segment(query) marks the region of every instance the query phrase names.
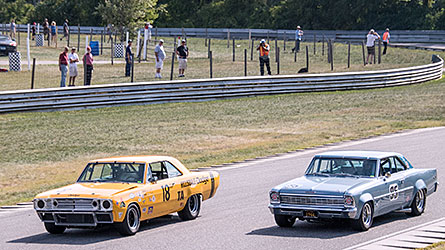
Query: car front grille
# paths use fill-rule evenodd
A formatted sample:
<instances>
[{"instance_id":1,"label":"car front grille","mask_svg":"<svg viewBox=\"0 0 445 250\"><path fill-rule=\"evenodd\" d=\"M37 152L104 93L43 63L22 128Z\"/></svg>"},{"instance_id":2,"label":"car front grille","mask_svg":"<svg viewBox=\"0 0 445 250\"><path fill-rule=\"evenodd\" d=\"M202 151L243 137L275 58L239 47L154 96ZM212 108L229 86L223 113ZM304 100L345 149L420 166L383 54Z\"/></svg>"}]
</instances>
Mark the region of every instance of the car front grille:
<instances>
[{"instance_id":1,"label":"car front grille","mask_svg":"<svg viewBox=\"0 0 445 250\"><path fill-rule=\"evenodd\" d=\"M54 208L58 210L93 210L94 208L92 204L93 200L94 199L55 199L55 200L57 204Z\"/></svg>"},{"instance_id":2,"label":"car front grille","mask_svg":"<svg viewBox=\"0 0 445 250\"><path fill-rule=\"evenodd\" d=\"M285 204L300 205L324 206L333 206L340 207L344 206L344 201L343 197L327 196L311 196L289 195L280 195L280 199L281 203Z\"/></svg>"}]
</instances>

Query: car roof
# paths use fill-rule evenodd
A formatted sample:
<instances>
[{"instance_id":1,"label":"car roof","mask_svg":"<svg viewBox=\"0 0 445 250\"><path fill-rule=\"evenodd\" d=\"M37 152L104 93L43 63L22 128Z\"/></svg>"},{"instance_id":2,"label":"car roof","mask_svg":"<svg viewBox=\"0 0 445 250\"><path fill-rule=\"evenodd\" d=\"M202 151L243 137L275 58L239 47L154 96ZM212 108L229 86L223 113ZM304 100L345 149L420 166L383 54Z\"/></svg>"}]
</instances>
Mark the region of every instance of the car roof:
<instances>
[{"instance_id":1,"label":"car roof","mask_svg":"<svg viewBox=\"0 0 445 250\"><path fill-rule=\"evenodd\" d=\"M330 151L322 153L321 153L314 156L315 157L334 157L339 158L337 157L344 158L353 158L374 159L380 159L392 156L402 156L401 154L394 152L374 151Z\"/></svg>"},{"instance_id":2,"label":"car roof","mask_svg":"<svg viewBox=\"0 0 445 250\"><path fill-rule=\"evenodd\" d=\"M165 156L151 155L141 155L139 156L119 156L106 158L91 160L90 163L93 162L140 162L138 163L145 162L156 162L160 161L177 160L172 157Z\"/></svg>"}]
</instances>

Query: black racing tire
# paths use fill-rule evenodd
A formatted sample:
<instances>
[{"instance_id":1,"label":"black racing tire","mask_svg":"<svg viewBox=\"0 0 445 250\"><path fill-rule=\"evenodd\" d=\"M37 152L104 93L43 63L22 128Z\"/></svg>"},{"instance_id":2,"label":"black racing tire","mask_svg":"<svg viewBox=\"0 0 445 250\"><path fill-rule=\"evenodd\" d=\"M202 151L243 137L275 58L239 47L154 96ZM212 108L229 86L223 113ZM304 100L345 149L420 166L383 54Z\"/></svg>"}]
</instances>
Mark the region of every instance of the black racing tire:
<instances>
[{"instance_id":1,"label":"black racing tire","mask_svg":"<svg viewBox=\"0 0 445 250\"><path fill-rule=\"evenodd\" d=\"M362 210L361 208L359 219L355 220L353 220L353 226L356 230L361 231L367 231L372 225L374 217L374 210L371 202L368 202L364 204Z\"/></svg>"},{"instance_id":2,"label":"black racing tire","mask_svg":"<svg viewBox=\"0 0 445 250\"><path fill-rule=\"evenodd\" d=\"M276 223L279 227L292 227L294 225L296 218L292 216L288 215L284 215L274 214L274 218Z\"/></svg>"},{"instance_id":3,"label":"black racing tire","mask_svg":"<svg viewBox=\"0 0 445 250\"><path fill-rule=\"evenodd\" d=\"M116 223L115 222L115 227L116 229L121 235L126 236L130 236L136 234L136 233L139 229L140 225L140 212L137 206L133 204L128 207L124 220L122 221L124 222Z\"/></svg>"},{"instance_id":4,"label":"black racing tire","mask_svg":"<svg viewBox=\"0 0 445 250\"><path fill-rule=\"evenodd\" d=\"M411 205L411 211L409 214L409 215L414 216L418 216L422 214L425 210L426 202L426 198L425 191L423 190L418 190L416 193Z\"/></svg>"},{"instance_id":5,"label":"black racing tire","mask_svg":"<svg viewBox=\"0 0 445 250\"><path fill-rule=\"evenodd\" d=\"M46 230L51 234L63 234L66 229L66 227L64 226L56 226L55 223L45 222L44 225Z\"/></svg>"},{"instance_id":6,"label":"black racing tire","mask_svg":"<svg viewBox=\"0 0 445 250\"><path fill-rule=\"evenodd\" d=\"M184 221L188 220L192 220L197 218L200 212L201 204L201 199L200 195L196 194L189 197L185 206L182 210L178 212L178 216Z\"/></svg>"}]
</instances>

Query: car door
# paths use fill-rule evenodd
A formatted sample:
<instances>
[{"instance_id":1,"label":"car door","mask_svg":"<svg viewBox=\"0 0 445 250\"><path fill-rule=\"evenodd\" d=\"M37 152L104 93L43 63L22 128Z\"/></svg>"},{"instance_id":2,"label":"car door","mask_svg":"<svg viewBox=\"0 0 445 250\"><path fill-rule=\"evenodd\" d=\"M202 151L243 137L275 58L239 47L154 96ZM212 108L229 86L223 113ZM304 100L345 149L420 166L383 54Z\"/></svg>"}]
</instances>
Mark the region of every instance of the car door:
<instances>
[{"instance_id":1,"label":"car door","mask_svg":"<svg viewBox=\"0 0 445 250\"><path fill-rule=\"evenodd\" d=\"M380 160L380 166L379 175L380 183L378 189L378 193L376 197L377 206L378 214L382 214L387 213L399 208L401 206L401 202L399 198L399 188L400 182L397 175L395 175L391 172L396 168L393 168L393 163L389 157Z\"/></svg>"},{"instance_id":2,"label":"car door","mask_svg":"<svg viewBox=\"0 0 445 250\"><path fill-rule=\"evenodd\" d=\"M412 199L413 189L414 189L415 179L412 175L410 177L410 172L407 165L400 158L396 156L393 157L397 172L397 175L400 175L399 179L400 183L400 190L399 188L400 195L400 199L402 207L407 207Z\"/></svg>"},{"instance_id":3,"label":"car door","mask_svg":"<svg viewBox=\"0 0 445 250\"><path fill-rule=\"evenodd\" d=\"M148 219L149 218L153 218L168 214L168 207L166 203L166 199L168 202L169 194L166 195L166 190L169 191L166 187L168 178L166 174L167 173L163 174L163 166L162 162L154 162L149 164L149 168L147 171L149 172L149 176L147 176L147 187L144 191L144 197L146 201L146 209L142 208L142 213L146 215Z\"/></svg>"}]
</instances>

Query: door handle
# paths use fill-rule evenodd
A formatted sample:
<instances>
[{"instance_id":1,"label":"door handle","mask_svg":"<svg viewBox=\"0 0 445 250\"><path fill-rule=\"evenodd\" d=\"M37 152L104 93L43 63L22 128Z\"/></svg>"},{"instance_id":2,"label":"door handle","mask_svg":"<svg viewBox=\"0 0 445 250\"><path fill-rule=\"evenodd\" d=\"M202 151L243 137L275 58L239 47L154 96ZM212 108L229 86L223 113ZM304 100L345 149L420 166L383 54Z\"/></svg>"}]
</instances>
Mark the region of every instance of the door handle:
<instances>
[{"instance_id":1,"label":"door handle","mask_svg":"<svg viewBox=\"0 0 445 250\"><path fill-rule=\"evenodd\" d=\"M401 179L400 182L402 184L404 184L405 180L406 179Z\"/></svg>"}]
</instances>

